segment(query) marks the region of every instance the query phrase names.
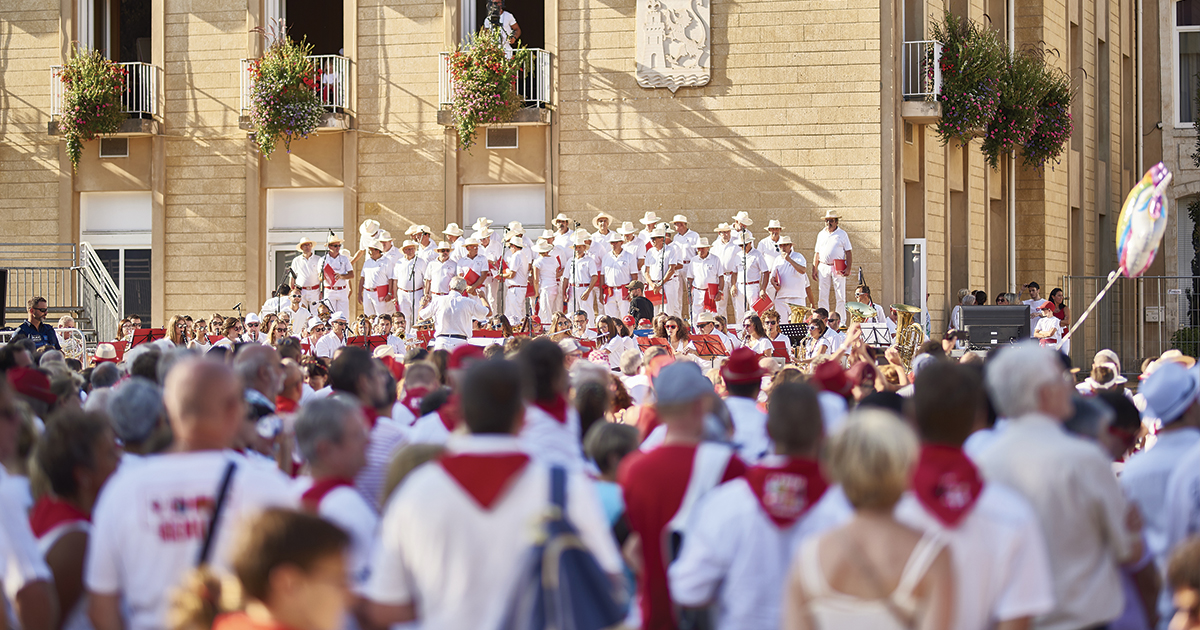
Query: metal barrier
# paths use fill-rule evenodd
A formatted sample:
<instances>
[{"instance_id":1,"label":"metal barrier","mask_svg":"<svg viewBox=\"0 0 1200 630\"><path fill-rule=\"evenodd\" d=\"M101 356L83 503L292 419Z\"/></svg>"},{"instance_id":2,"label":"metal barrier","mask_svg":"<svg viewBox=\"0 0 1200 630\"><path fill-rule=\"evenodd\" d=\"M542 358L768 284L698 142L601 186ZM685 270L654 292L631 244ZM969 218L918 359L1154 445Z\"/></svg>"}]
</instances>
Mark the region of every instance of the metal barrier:
<instances>
[{"instance_id":1,"label":"metal barrier","mask_svg":"<svg viewBox=\"0 0 1200 630\"><path fill-rule=\"evenodd\" d=\"M1122 360L1122 369L1127 374L1139 374L1143 359L1157 356L1174 346L1193 356L1200 354L1200 276L1144 276L1136 279L1120 278L1081 328L1072 336L1070 354L1074 364L1086 370L1090 367L1096 351L1107 348L1116 351ZM1073 322L1108 281L1102 276L1069 276L1064 278L1064 292ZM1047 298L1052 287L1045 287L1041 294Z\"/></svg>"},{"instance_id":2,"label":"metal barrier","mask_svg":"<svg viewBox=\"0 0 1200 630\"><path fill-rule=\"evenodd\" d=\"M548 51L541 49L528 49L529 54L521 68L517 81L518 94L522 96L527 107L542 107L551 104L551 90L552 56ZM444 52L439 54L439 107L453 106L454 84L450 69L449 58L452 53Z\"/></svg>"},{"instance_id":3,"label":"metal barrier","mask_svg":"<svg viewBox=\"0 0 1200 630\"><path fill-rule=\"evenodd\" d=\"M139 62L125 62L116 64L126 70L125 88L121 96L122 112L132 114L153 117L158 115L157 96L158 83L161 70L155 65ZM60 77L63 66L52 66L51 107L51 116L59 116L63 113L64 87Z\"/></svg>"},{"instance_id":4,"label":"metal barrier","mask_svg":"<svg viewBox=\"0 0 1200 630\"><path fill-rule=\"evenodd\" d=\"M933 100L940 94L942 79L940 65L942 50L942 43L935 41L912 41L904 43L903 75L903 96L905 100Z\"/></svg>"},{"instance_id":5,"label":"metal barrier","mask_svg":"<svg viewBox=\"0 0 1200 630\"><path fill-rule=\"evenodd\" d=\"M119 320L120 293L108 272L90 245L86 242L79 245L68 243L37 244L31 243L0 243L0 267L9 270L7 301L7 313L25 314L27 300L36 296L45 298L51 314L49 319L56 319L58 315L68 314L91 324L91 330L83 330L86 337L93 329L97 339L115 339Z\"/></svg>"},{"instance_id":6,"label":"metal barrier","mask_svg":"<svg viewBox=\"0 0 1200 630\"><path fill-rule=\"evenodd\" d=\"M324 107L336 110L345 110L349 105L350 58L337 55L316 55L307 57L312 62L319 72L320 79L315 89ZM252 101L251 91L252 79L250 72L251 59L241 59L240 109L245 113L251 109Z\"/></svg>"}]
</instances>

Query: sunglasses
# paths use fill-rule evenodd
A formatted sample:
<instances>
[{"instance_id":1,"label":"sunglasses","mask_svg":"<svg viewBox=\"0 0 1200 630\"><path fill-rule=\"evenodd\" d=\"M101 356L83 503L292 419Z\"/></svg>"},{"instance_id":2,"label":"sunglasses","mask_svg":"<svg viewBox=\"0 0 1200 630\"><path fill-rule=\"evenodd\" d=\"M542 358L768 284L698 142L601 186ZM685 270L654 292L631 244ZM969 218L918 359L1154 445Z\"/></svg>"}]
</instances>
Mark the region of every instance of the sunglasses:
<instances>
[{"instance_id":1,"label":"sunglasses","mask_svg":"<svg viewBox=\"0 0 1200 630\"><path fill-rule=\"evenodd\" d=\"M32 310L38 312L44 313L48 312L48 308L43 308L35 307L30 310Z\"/></svg>"},{"instance_id":2,"label":"sunglasses","mask_svg":"<svg viewBox=\"0 0 1200 630\"><path fill-rule=\"evenodd\" d=\"M258 323L251 323L247 324L247 327L258 327L261 325Z\"/></svg>"},{"instance_id":3,"label":"sunglasses","mask_svg":"<svg viewBox=\"0 0 1200 630\"><path fill-rule=\"evenodd\" d=\"M331 244L327 246L330 249L339 249L343 246L339 244Z\"/></svg>"},{"instance_id":4,"label":"sunglasses","mask_svg":"<svg viewBox=\"0 0 1200 630\"><path fill-rule=\"evenodd\" d=\"M667 330L677 330L678 328L678 326L671 325L663 327Z\"/></svg>"},{"instance_id":5,"label":"sunglasses","mask_svg":"<svg viewBox=\"0 0 1200 630\"><path fill-rule=\"evenodd\" d=\"M769 325L774 325L778 324L778 321L772 320L768 320L770 321L765 321L764 324Z\"/></svg>"},{"instance_id":6,"label":"sunglasses","mask_svg":"<svg viewBox=\"0 0 1200 630\"><path fill-rule=\"evenodd\" d=\"M298 294L297 294L289 296L291 299L296 300L301 299L302 296Z\"/></svg>"}]
</instances>

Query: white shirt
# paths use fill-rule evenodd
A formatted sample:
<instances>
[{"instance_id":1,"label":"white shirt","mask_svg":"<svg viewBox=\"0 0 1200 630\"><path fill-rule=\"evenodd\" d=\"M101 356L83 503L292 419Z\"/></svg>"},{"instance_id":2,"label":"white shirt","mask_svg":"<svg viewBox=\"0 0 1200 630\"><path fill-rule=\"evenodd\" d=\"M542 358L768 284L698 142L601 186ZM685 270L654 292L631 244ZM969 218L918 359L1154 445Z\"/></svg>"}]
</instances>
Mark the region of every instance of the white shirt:
<instances>
[{"instance_id":1,"label":"white shirt","mask_svg":"<svg viewBox=\"0 0 1200 630\"><path fill-rule=\"evenodd\" d=\"M738 456L749 465L755 464L772 451L772 444L766 429L767 415L758 408L756 399L730 396L724 399L725 404L730 413L734 429L732 440L738 449Z\"/></svg>"},{"instance_id":2,"label":"white shirt","mask_svg":"<svg viewBox=\"0 0 1200 630\"><path fill-rule=\"evenodd\" d=\"M442 421L438 411L434 411L422 416L414 421L406 437L407 443L414 444L420 443L435 444L446 444L451 434Z\"/></svg>"},{"instance_id":3,"label":"white shirt","mask_svg":"<svg viewBox=\"0 0 1200 630\"><path fill-rule=\"evenodd\" d=\"M323 335L318 341L314 354L319 357L327 358L331 358L336 350L346 345L345 340L339 337L332 331Z\"/></svg>"},{"instance_id":4,"label":"white shirt","mask_svg":"<svg viewBox=\"0 0 1200 630\"><path fill-rule=\"evenodd\" d=\"M438 464L433 461L416 468L394 494L381 520L381 538L366 595L371 601L392 605L416 604L422 628L449 630L472 630L496 627L509 606L510 595L539 532L535 525L545 513L549 500L549 469L533 460L510 480L504 494L486 511ZM622 563L592 483L581 473L567 473L567 517L603 569L614 576L621 571ZM512 436L471 436L454 436L447 445L451 453L519 453L521 443Z\"/></svg>"},{"instance_id":5,"label":"white shirt","mask_svg":"<svg viewBox=\"0 0 1200 630\"><path fill-rule=\"evenodd\" d=\"M526 404L524 424L519 437L524 451L548 466L558 465L572 471L582 471L585 467L585 459L582 450L580 420L577 410L568 403L566 423L561 423L535 404Z\"/></svg>"},{"instance_id":6,"label":"white shirt","mask_svg":"<svg viewBox=\"0 0 1200 630\"><path fill-rule=\"evenodd\" d=\"M790 527L782 528L776 525L765 512L745 479L739 478L720 485L707 493L698 505L686 531L680 556L668 569L668 580L672 597L677 603L687 606L701 606L716 598L716 628L720 630L777 630L780 626L787 573L795 550L804 539L847 523L854 514L839 487L830 487L817 503Z\"/></svg>"},{"instance_id":7,"label":"white shirt","mask_svg":"<svg viewBox=\"0 0 1200 630\"><path fill-rule=\"evenodd\" d=\"M420 319L434 318L435 334L440 335L459 335L469 338L472 331L472 320L486 320L488 310L482 301L474 297L464 295L456 291L452 291L447 295L436 296L428 305L421 309L418 315Z\"/></svg>"},{"instance_id":8,"label":"white shirt","mask_svg":"<svg viewBox=\"0 0 1200 630\"><path fill-rule=\"evenodd\" d=\"M289 306L290 299L287 295L270 298L266 300L258 312L264 315L270 313L277 314Z\"/></svg>"},{"instance_id":9,"label":"white shirt","mask_svg":"<svg viewBox=\"0 0 1200 630\"><path fill-rule=\"evenodd\" d=\"M277 470L251 461L232 452L208 451L157 455L130 470L119 469L102 490L93 514L93 525L85 571L85 583L89 592L109 595L120 594L129 611L130 630L156 630L166 627L173 592L185 575L194 568L211 512L205 506L214 502L223 475L231 459L237 463L214 542L209 565L219 571L225 570L231 545L242 522L264 508L274 506L295 507L296 501L286 478Z\"/></svg>"},{"instance_id":10,"label":"white shirt","mask_svg":"<svg viewBox=\"0 0 1200 630\"><path fill-rule=\"evenodd\" d=\"M1062 332L1060 326L1060 320L1052 316L1039 318L1033 330L1034 334L1041 332L1051 332L1051 336L1043 338L1052 341L1060 341Z\"/></svg>"},{"instance_id":11,"label":"white shirt","mask_svg":"<svg viewBox=\"0 0 1200 630\"><path fill-rule=\"evenodd\" d=\"M297 310L293 310L289 307L284 309L284 311L290 313L291 319L291 334L303 338L308 321L312 316L311 311L302 306Z\"/></svg>"},{"instance_id":12,"label":"white shirt","mask_svg":"<svg viewBox=\"0 0 1200 630\"><path fill-rule=\"evenodd\" d=\"M1052 581L1046 548L1036 516L1029 504L1021 495L998 483L986 483L971 511L952 529L947 527L927 510L911 492L905 493L895 510L897 520L917 530L942 534L950 550L955 576L955 620L950 626L956 630L989 630L994 623L1028 616L1033 617L1049 612L1053 608Z\"/></svg>"},{"instance_id":13,"label":"white shirt","mask_svg":"<svg viewBox=\"0 0 1200 630\"><path fill-rule=\"evenodd\" d=\"M696 246L699 241L699 234L694 230L690 230L685 234L675 234L670 243L680 248L681 252L682 260L685 264L692 261L696 255Z\"/></svg>"},{"instance_id":14,"label":"white shirt","mask_svg":"<svg viewBox=\"0 0 1200 630\"><path fill-rule=\"evenodd\" d=\"M730 271L736 273L736 285L741 288L748 284L753 285L758 283L769 269L763 256L757 251L753 249L743 256L742 252L736 252L731 258L732 265ZM748 267L748 278L745 272Z\"/></svg>"},{"instance_id":15,"label":"white shirt","mask_svg":"<svg viewBox=\"0 0 1200 630\"><path fill-rule=\"evenodd\" d=\"M437 252L435 242L431 239L429 243L423 247L418 244L418 251L417 256L431 263L437 258Z\"/></svg>"},{"instance_id":16,"label":"white shirt","mask_svg":"<svg viewBox=\"0 0 1200 630\"><path fill-rule=\"evenodd\" d=\"M800 273L786 260L789 258L802 267L807 267L806 259L794 250L787 259L781 252L774 261L773 272L779 279L780 287L777 294L778 298L798 300L806 298L806 288L810 285L807 273Z\"/></svg>"},{"instance_id":17,"label":"white shirt","mask_svg":"<svg viewBox=\"0 0 1200 630\"><path fill-rule=\"evenodd\" d=\"M819 258L819 263L831 265L833 260L845 259L846 253L852 249L847 233L839 227L831 233L826 228L819 231L816 241L815 252Z\"/></svg>"},{"instance_id":18,"label":"white shirt","mask_svg":"<svg viewBox=\"0 0 1200 630\"><path fill-rule=\"evenodd\" d=\"M769 234L759 241L756 248L763 256L767 262L769 267L773 267L776 261L782 254L781 248L776 240L772 239L772 235Z\"/></svg>"},{"instance_id":19,"label":"white shirt","mask_svg":"<svg viewBox=\"0 0 1200 630\"><path fill-rule=\"evenodd\" d=\"M505 280L506 287L511 288L522 288L528 286L531 267L531 261L524 249L514 252L510 251L505 257L505 263L508 269L513 272L513 277Z\"/></svg>"},{"instance_id":20,"label":"white shirt","mask_svg":"<svg viewBox=\"0 0 1200 630\"><path fill-rule=\"evenodd\" d=\"M634 375L621 377L626 389L635 405L641 405L647 402L649 395L651 382L649 376L643 373L639 373Z\"/></svg>"},{"instance_id":21,"label":"white shirt","mask_svg":"<svg viewBox=\"0 0 1200 630\"><path fill-rule=\"evenodd\" d=\"M405 436L404 430L387 416L379 416L368 434L368 441L365 452L366 463L354 479L355 488L365 498L372 508L378 510L387 498L381 496L386 479L388 468L395 453L402 444Z\"/></svg>"},{"instance_id":22,"label":"white shirt","mask_svg":"<svg viewBox=\"0 0 1200 630\"><path fill-rule=\"evenodd\" d=\"M452 260L440 261L435 259L429 262L426 271L426 276L430 283L430 291L434 294L445 294L450 291L449 287L452 279L457 276L458 267L456 262Z\"/></svg>"},{"instance_id":23,"label":"white shirt","mask_svg":"<svg viewBox=\"0 0 1200 630\"><path fill-rule=\"evenodd\" d=\"M1055 608L1037 620L1037 628L1047 630L1077 629L1106 623L1121 614L1123 603L1118 566L1130 554L1136 541L1125 527L1127 502L1112 472L1110 459L1093 443L1068 435L1059 422L1040 414L1032 414L1011 421L978 458L979 467L989 481L1003 484L1015 490L1028 500L1037 516L1049 553Z\"/></svg>"},{"instance_id":24,"label":"white shirt","mask_svg":"<svg viewBox=\"0 0 1200 630\"><path fill-rule=\"evenodd\" d=\"M698 255L692 258L690 266L692 281L692 288L700 290L706 290L709 284L719 284L723 273L723 266L718 258L710 252L707 257L702 258Z\"/></svg>"},{"instance_id":25,"label":"white shirt","mask_svg":"<svg viewBox=\"0 0 1200 630\"><path fill-rule=\"evenodd\" d=\"M295 274L295 282L298 287L307 288L317 287L321 284L324 262L323 258L314 254L305 259L304 254L300 254L293 259L290 267Z\"/></svg>"},{"instance_id":26,"label":"white shirt","mask_svg":"<svg viewBox=\"0 0 1200 630\"><path fill-rule=\"evenodd\" d=\"M387 260L381 257L379 260L372 259L369 254L363 263L362 271L362 275L365 291L372 291L377 287L383 287L388 285L390 280L393 266L389 265Z\"/></svg>"},{"instance_id":27,"label":"white shirt","mask_svg":"<svg viewBox=\"0 0 1200 630\"><path fill-rule=\"evenodd\" d=\"M1137 505L1144 522L1143 533L1149 550L1154 556L1161 570L1165 571L1168 551L1167 527L1168 519L1168 485L1173 473L1188 452L1200 443L1200 429L1189 427L1158 433L1158 439L1153 448L1135 453L1126 462L1119 481L1128 498Z\"/></svg>"},{"instance_id":28,"label":"white shirt","mask_svg":"<svg viewBox=\"0 0 1200 630\"><path fill-rule=\"evenodd\" d=\"M39 550L29 524L26 510L22 505L24 492L18 479L8 474L0 466L0 583L3 587L3 597L7 598L9 612L14 610L13 603L18 593L31 583L41 581L52 582L52 575Z\"/></svg>"},{"instance_id":29,"label":"white shirt","mask_svg":"<svg viewBox=\"0 0 1200 630\"><path fill-rule=\"evenodd\" d=\"M458 276L466 278L468 270L472 270L481 278L488 274L489 268L489 262L486 256L479 252L475 258L464 257L458 262L457 269ZM468 282L468 289L474 283Z\"/></svg>"},{"instance_id":30,"label":"white shirt","mask_svg":"<svg viewBox=\"0 0 1200 630\"><path fill-rule=\"evenodd\" d=\"M327 492L318 505L318 515L340 527L351 536L349 571L351 579L352 591L361 596L364 592L370 573L371 551L378 533L379 515L357 490L351 487L341 486ZM312 478L306 478L297 487L296 499L299 503L302 494L312 487Z\"/></svg>"},{"instance_id":31,"label":"white shirt","mask_svg":"<svg viewBox=\"0 0 1200 630\"><path fill-rule=\"evenodd\" d=\"M558 258L551 253L546 255L539 255L533 263L533 267L537 270L538 289L555 291L558 286L558 275L561 267Z\"/></svg>"},{"instance_id":32,"label":"white shirt","mask_svg":"<svg viewBox=\"0 0 1200 630\"><path fill-rule=\"evenodd\" d=\"M632 280L637 272L637 258L630 250L623 249L615 255L611 250L606 252L603 261L604 280L606 285L617 288L627 286Z\"/></svg>"},{"instance_id":33,"label":"white shirt","mask_svg":"<svg viewBox=\"0 0 1200 630\"><path fill-rule=\"evenodd\" d=\"M1041 317L1038 311L1034 307L1044 301L1043 299L1031 299L1022 301L1022 303L1030 307L1030 334L1032 335ZM959 309L961 311L960 306Z\"/></svg>"},{"instance_id":34,"label":"white shirt","mask_svg":"<svg viewBox=\"0 0 1200 630\"><path fill-rule=\"evenodd\" d=\"M353 274L353 267L348 256L342 254L336 257L329 255L325 256L324 260L333 270L336 274L340 275L348 273ZM348 279L336 278L332 286L327 285L327 289L335 291L348 290Z\"/></svg>"},{"instance_id":35,"label":"white shirt","mask_svg":"<svg viewBox=\"0 0 1200 630\"><path fill-rule=\"evenodd\" d=\"M564 264L564 276L570 286L581 285L585 287L578 287L583 289L592 282L593 278L596 274L596 270L592 260L588 255L580 258L575 258Z\"/></svg>"},{"instance_id":36,"label":"white shirt","mask_svg":"<svg viewBox=\"0 0 1200 630\"><path fill-rule=\"evenodd\" d=\"M664 277L671 272L672 267L676 265L681 265L682 261L677 250L666 245L660 250L653 247L646 251L644 266L647 270L649 280L656 282L661 282ZM672 276L673 280L677 276Z\"/></svg>"},{"instance_id":37,"label":"white shirt","mask_svg":"<svg viewBox=\"0 0 1200 630\"><path fill-rule=\"evenodd\" d=\"M427 262L415 256L411 259L402 257L398 259L393 268L392 277L396 280L398 289L407 292L413 292L423 289L427 266Z\"/></svg>"}]
</instances>

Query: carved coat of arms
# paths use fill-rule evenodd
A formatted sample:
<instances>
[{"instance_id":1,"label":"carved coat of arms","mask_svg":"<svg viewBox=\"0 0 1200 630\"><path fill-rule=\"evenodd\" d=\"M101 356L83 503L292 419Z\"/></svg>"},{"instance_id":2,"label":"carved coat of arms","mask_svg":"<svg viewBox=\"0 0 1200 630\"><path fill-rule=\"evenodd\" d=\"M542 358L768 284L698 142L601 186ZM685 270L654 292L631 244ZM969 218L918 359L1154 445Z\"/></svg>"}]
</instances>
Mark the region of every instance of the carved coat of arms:
<instances>
[{"instance_id":1,"label":"carved coat of arms","mask_svg":"<svg viewBox=\"0 0 1200 630\"><path fill-rule=\"evenodd\" d=\"M636 78L641 87L654 88L665 87L674 92L681 87L705 86L710 81L710 0L639 0L637 14Z\"/></svg>"}]
</instances>

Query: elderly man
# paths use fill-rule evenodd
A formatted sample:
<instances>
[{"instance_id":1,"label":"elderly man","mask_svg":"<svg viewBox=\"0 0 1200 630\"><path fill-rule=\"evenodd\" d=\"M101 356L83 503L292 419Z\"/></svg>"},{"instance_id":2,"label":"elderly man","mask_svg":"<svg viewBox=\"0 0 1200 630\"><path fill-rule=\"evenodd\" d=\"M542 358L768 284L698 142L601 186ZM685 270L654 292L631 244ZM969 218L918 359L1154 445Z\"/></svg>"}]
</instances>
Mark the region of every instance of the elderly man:
<instances>
[{"instance_id":1,"label":"elderly man","mask_svg":"<svg viewBox=\"0 0 1200 630\"><path fill-rule=\"evenodd\" d=\"M1084 629L1103 626L1122 614L1123 600L1119 565L1142 557L1141 532L1112 470L1109 458L1090 441L1067 434L1061 424L1073 415L1073 384L1055 351L1026 343L1003 349L987 366L986 386L1000 416L1011 419L1008 425L977 458L985 479L1018 491L1032 506L1048 548L1055 608L1037 618L1038 628Z\"/></svg>"},{"instance_id":2,"label":"elderly man","mask_svg":"<svg viewBox=\"0 0 1200 630\"><path fill-rule=\"evenodd\" d=\"M481 241L474 236L464 242L467 254L458 261L457 268L458 276L464 278L467 283L467 292L472 294L483 295L479 288L484 286L490 274L490 267L488 258L481 251Z\"/></svg>"},{"instance_id":3,"label":"elderly man","mask_svg":"<svg viewBox=\"0 0 1200 630\"><path fill-rule=\"evenodd\" d=\"M417 245L414 241L405 240L400 247L401 256L396 263L393 270L393 276L395 281L397 306L399 313L403 314L405 325L401 331L406 337L416 321L416 316L425 294L427 263L416 255Z\"/></svg>"},{"instance_id":4,"label":"elderly man","mask_svg":"<svg viewBox=\"0 0 1200 630\"><path fill-rule=\"evenodd\" d=\"M313 308L313 304L320 300L323 261L322 257L314 254L315 243L310 239L304 237L297 246L297 250L302 253L293 259L290 266L293 273L289 278L289 287L294 291L299 289L301 296L301 307L308 309Z\"/></svg>"},{"instance_id":5,"label":"elderly man","mask_svg":"<svg viewBox=\"0 0 1200 630\"><path fill-rule=\"evenodd\" d=\"M562 293L566 312L584 311L588 322L595 322L594 314L593 297L600 278L599 271L588 251L587 241L583 235L575 235L572 242L576 253L572 259L564 263Z\"/></svg>"},{"instance_id":6,"label":"elderly man","mask_svg":"<svg viewBox=\"0 0 1200 630\"><path fill-rule=\"evenodd\" d=\"M354 485L373 508L378 509L384 499L381 494L389 462L404 436L399 427L388 417L381 416L377 410L386 404L390 394L393 401L394 394L387 391L387 371L384 365L371 357L371 352L359 347L348 347L331 363L329 371L329 384L333 390L355 402L362 409L368 430L368 441L365 452L366 462L354 478Z\"/></svg>"},{"instance_id":7,"label":"elderly man","mask_svg":"<svg viewBox=\"0 0 1200 630\"><path fill-rule=\"evenodd\" d=\"M637 259L635 253L624 247L624 239L618 232L612 232L606 237L611 250L606 252L601 260L604 284L601 300L604 306L604 314L620 319L628 314L630 299L628 285L637 275Z\"/></svg>"},{"instance_id":8,"label":"elderly man","mask_svg":"<svg viewBox=\"0 0 1200 630\"><path fill-rule=\"evenodd\" d=\"M517 325L528 315L533 315L532 311L526 307L526 298L529 294L529 285L531 281L532 252L526 252L524 241L519 235L513 234L508 241L510 251L504 258L504 270L500 274L504 282L504 313L513 325Z\"/></svg>"},{"instance_id":9,"label":"elderly man","mask_svg":"<svg viewBox=\"0 0 1200 630\"><path fill-rule=\"evenodd\" d=\"M155 630L165 627L174 591L199 558L206 530L213 529L213 542L207 559L222 567L239 523L266 507L294 505L288 481L277 469L253 464L230 451L246 413L241 384L228 367L215 361L188 359L176 365L165 378L164 399L176 440L176 450L146 460L129 472L120 471L110 479L93 512L93 527L88 551L85 580L90 602L89 616L95 630L119 630L127 626L132 630ZM224 504L218 519L213 523L213 506Z\"/></svg>"},{"instance_id":10,"label":"elderly man","mask_svg":"<svg viewBox=\"0 0 1200 630\"><path fill-rule=\"evenodd\" d=\"M466 281L462 278L456 278L451 281L449 294L437 296L419 311L418 317L422 319L432 318L434 322L435 337L431 349L452 351L460 345L466 344L471 334L473 320L485 320L491 313L490 308L480 299L469 295Z\"/></svg>"},{"instance_id":11,"label":"elderly man","mask_svg":"<svg viewBox=\"0 0 1200 630\"><path fill-rule=\"evenodd\" d=\"M817 305L829 310L829 295L831 284L836 295L836 310L841 318L845 320L845 285L853 260L852 247L846 232L839 227L839 213L831 208L824 215L825 229L821 230L817 237L812 270L813 279L818 281Z\"/></svg>"},{"instance_id":12,"label":"elderly man","mask_svg":"<svg viewBox=\"0 0 1200 630\"><path fill-rule=\"evenodd\" d=\"M354 276L353 266L349 257L342 250L344 241L340 238L331 234L326 245L328 253L324 258L323 275L325 285L324 298L332 311L349 312L349 300L350 286L349 282Z\"/></svg>"},{"instance_id":13,"label":"elderly man","mask_svg":"<svg viewBox=\"0 0 1200 630\"><path fill-rule=\"evenodd\" d=\"M763 256L755 249L753 241L749 239L743 240L742 234L734 235L733 244L736 251L731 254L730 271L735 274L734 281L730 294L735 297L734 306L736 321L743 322L747 312L751 312L755 303L760 297L762 289L770 277L770 271Z\"/></svg>"},{"instance_id":14,"label":"elderly man","mask_svg":"<svg viewBox=\"0 0 1200 630\"><path fill-rule=\"evenodd\" d=\"M807 271L807 263L804 257L798 252L794 251L791 237L783 236L776 242L779 250L772 267L770 285L776 289L776 301L788 305L807 306L810 302L809 298L811 291ZM787 310L782 306L777 306L782 310Z\"/></svg>"},{"instance_id":15,"label":"elderly man","mask_svg":"<svg viewBox=\"0 0 1200 630\"><path fill-rule=\"evenodd\" d=\"M339 311L333 313L330 319L330 330L319 339L313 352L317 357L326 358L331 358L336 350L346 345L346 333L348 326L348 322L344 312Z\"/></svg>"},{"instance_id":16,"label":"elderly man","mask_svg":"<svg viewBox=\"0 0 1200 630\"><path fill-rule=\"evenodd\" d=\"M363 308L363 313L369 317L394 312L395 299L393 274L394 264L384 255L381 243L371 238L364 243L368 253L368 258L364 260L357 288L357 301Z\"/></svg>"},{"instance_id":17,"label":"elderly man","mask_svg":"<svg viewBox=\"0 0 1200 630\"><path fill-rule=\"evenodd\" d=\"M143 461L143 457L164 451L171 443L173 438L162 397L162 390L155 382L139 377L133 377L116 386L108 401L106 410L112 421L115 434L121 440L124 450L122 466L135 465Z\"/></svg>"},{"instance_id":18,"label":"elderly man","mask_svg":"<svg viewBox=\"0 0 1200 630\"><path fill-rule=\"evenodd\" d=\"M722 299L725 288L724 266L718 257L711 253L711 249L709 241L705 236L697 240L695 248L696 253L693 257L690 265L691 291L691 321L695 322L702 312L716 312L718 300Z\"/></svg>"},{"instance_id":19,"label":"elderly man","mask_svg":"<svg viewBox=\"0 0 1200 630\"><path fill-rule=\"evenodd\" d=\"M676 249L667 247L666 230L661 226L650 233L651 248L647 250L642 271L649 284L649 289L664 298L660 311L677 317L682 315L682 305L679 300L680 290L680 281L677 275L684 263Z\"/></svg>"},{"instance_id":20,"label":"elderly man","mask_svg":"<svg viewBox=\"0 0 1200 630\"><path fill-rule=\"evenodd\" d=\"M572 231L570 218L560 212L553 220L555 231L553 238L554 244L559 247L568 248L571 246Z\"/></svg>"}]
</instances>

